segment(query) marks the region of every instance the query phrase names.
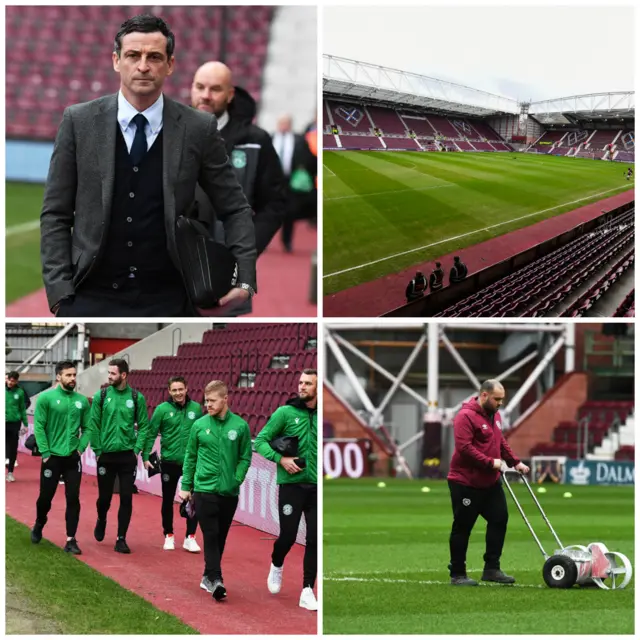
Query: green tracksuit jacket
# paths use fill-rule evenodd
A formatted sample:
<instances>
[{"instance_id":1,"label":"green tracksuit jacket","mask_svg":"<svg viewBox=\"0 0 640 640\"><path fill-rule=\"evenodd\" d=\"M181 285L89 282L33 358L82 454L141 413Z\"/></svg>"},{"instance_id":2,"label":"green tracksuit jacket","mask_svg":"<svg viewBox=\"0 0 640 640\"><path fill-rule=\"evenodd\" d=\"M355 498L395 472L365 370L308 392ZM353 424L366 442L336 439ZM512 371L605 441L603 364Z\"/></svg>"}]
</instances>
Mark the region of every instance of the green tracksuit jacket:
<instances>
[{"instance_id":1,"label":"green tracksuit jacket","mask_svg":"<svg viewBox=\"0 0 640 640\"><path fill-rule=\"evenodd\" d=\"M250 466L252 457L251 437L248 424L241 418L228 410L223 420L207 414L195 422L191 431L184 459L181 486L182 490L218 494L228 496L237 496Z\"/></svg>"},{"instance_id":2,"label":"green tracksuit jacket","mask_svg":"<svg viewBox=\"0 0 640 640\"><path fill-rule=\"evenodd\" d=\"M52 455L66 457L77 451L83 453L89 444L90 432L89 426L90 416L90 407L88 399L84 396L74 391L67 391L60 385L55 388L42 393L37 400L34 419L34 433L37 445L43 459L47 458Z\"/></svg>"},{"instance_id":3,"label":"green tracksuit jacket","mask_svg":"<svg viewBox=\"0 0 640 640\"><path fill-rule=\"evenodd\" d=\"M278 463L277 470L277 484L298 483L317 483L317 459L318 455L317 432L317 409L309 409L301 399L295 397L274 412L267 423L254 440L254 446L256 451L265 458L276 463L280 461L282 455L273 450L269 444L274 438L282 436L298 436L298 457L306 459L306 467L298 473L290 474Z\"/></svg>"},{"instance_id":4,"label":"green tracksuit jacket","mask_svg":"<svg viewBox=\"0 0 640 640\"><path fill-rule=\"evenodd\" d=\"M5 422L22 422L23 426L28 426L25 401L25 397L23 389L16 385L13 389L9 389L5 384Z\"/></svg>"},{"instance_id":5,"label":"green tracksuit jacket","mask_svg":"<svg viewBox=\"0 0 640 640\"><path fill-rule=\"evenodd\" d=\"M202 408L200 404L186 397L185 405L181 406L176 404L171 400L165 401L156 408L151 418L148 435L143 453L143 460L147 461L159 432L161 436L160 451L162 460L174 462L182 466L191 429L195 421L202 417Z\"/></svg>"},{"instance_id":6,"label":"green tracksuit jacket","mask_svg":"<svg viewBox=\"0 0 640 640\"><path fill-rule=\"evenodd\" d=\"M131 387L127 386L121 391L112 386L108 386L103 407L100 407L101 390L94 395L91 408L90 429L91 447L97 457L104 453L118 452L132 450L136 455L140 453L144 447L148 430L148 417L146 401L143 395L138 392L137 405L138 416L134 416L134 404ZM138 428L138 434L136 439L134 426L137 422Z\"/></svg>"}]
</instances>

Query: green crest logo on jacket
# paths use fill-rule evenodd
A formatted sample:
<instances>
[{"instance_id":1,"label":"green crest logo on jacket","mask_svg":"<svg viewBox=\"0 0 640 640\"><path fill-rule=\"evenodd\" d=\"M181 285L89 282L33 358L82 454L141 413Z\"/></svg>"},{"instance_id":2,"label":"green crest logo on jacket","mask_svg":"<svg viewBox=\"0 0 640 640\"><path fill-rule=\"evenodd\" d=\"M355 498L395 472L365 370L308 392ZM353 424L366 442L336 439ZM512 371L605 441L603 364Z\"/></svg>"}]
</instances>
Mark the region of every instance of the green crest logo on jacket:
<instances>
[{"instance_id":1,"label":"green crest logo on jacket","mask_svg":"<svg viewBox=\"0 0 640 640\"><path fill-rule=\"evenodd\" d=\"M188 414L188 418L192 420L195 419L195 412L191 411Z\"/></svg>"},{"instance_id":2,"label":"green crest logo on jacket","mask_svg":"<svg viewBox=\"0 0 640 640\"><path fill-rule=\"evenodd\" d=\"M247 163L247 157L246 152L242 150L234 149L231 155L231 160L233 167L237 169L241 169L245 167Z\"/></svg>"},{"instance_id":3,"label":"green crest logo on jacket","mask_svg":"<svg viewBox=\"0 0 640 640\"><path fill-rule=\"evenodd\" d=\"M237 437L237 432L234 430L232 430L228 432L228 436L229 440L234 441Z\"/></svg>"},{"instance_id":4,"label":"green crest logo on jacket","mask_svg":"<svg viewBox=\"0 0 640 640\"><path fill-rule=\"evenodd\" d=\"M129 408L133 408L134 407L134 403L132 399L128 399L126 402L126 406Z\"/></svg>"},{"instance_id":5,"label":"green crest logo on jacket","mask_svg":"<svg viewBox=\"0 0 640 640\"><path fill-rule=\"evenodd\" d=\"M80 401L76 401L75 404L76 408L81 409L82 407L82 403Z\"/></svg>"}]
</instances>

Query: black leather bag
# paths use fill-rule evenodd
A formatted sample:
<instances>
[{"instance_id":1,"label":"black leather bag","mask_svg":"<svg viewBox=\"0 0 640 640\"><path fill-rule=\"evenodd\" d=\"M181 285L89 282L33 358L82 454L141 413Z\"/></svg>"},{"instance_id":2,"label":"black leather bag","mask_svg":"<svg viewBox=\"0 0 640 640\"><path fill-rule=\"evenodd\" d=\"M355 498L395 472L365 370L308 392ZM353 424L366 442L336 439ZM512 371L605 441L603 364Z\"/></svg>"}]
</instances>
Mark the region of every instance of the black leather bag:
<instances>
[{"instance_id":1,"label":"black leather bag","mask_svg":"<svg viewBox=\"0 0 640 640\"><path fill-rule=\"evenodd\" d=\"M271 448L285 457L295 457L298 452L298 444L299 440L297 436L282 436L274 439L270 442Z\"/></svg>"},{"instance_id":2,"label":"black leather bag","mask_svg":"<svg viewBox=\"0 0 640 640\"><path fill-rule=\"evenodd\" d=\"M161 463L157 453L153 451L149 456L149 461L153 467L151 469L147 469L147 473L149 478L150 478L162 471L161 467Z\"/></svg>"},{"instance_id":3,"label":"black leather bag","mask_svg":"<svg viewBox=\"0 0 640 640\"><path fill-rule=\"evenodd\" d=\"M27 449L31 450L32 456L41 456L36 441L35 436L32 432L26 439L24 445Z\"/></svg>"},{"instance_id":4,"label":"black leather bag","mask_svg":"<svg viewBox=\"0 0 640 640\"><path fill-rule=\"evenodd\" d=\"M216 307L220 298L227 294L237 281L237 267L235 258L228 248L212 239L206 226L194 218L183 216L179 216L176 223L176 241L184 279L188 294L194 306L204 309Z\"/></svg>"},{"instance_id":5,"label":"black leather bag","mask_svg":"<svg viewBox=\"0 0 640 640\"><path fill-rule=\"evenodd\" d=\"M306 467L306 463L305 459L296 457L298 453L299 438L296 436L282 436L273 439L270 443L271 448L282 455L284 457L293 457L298 467L302 468Z\"/></svg>"}]
</instances>

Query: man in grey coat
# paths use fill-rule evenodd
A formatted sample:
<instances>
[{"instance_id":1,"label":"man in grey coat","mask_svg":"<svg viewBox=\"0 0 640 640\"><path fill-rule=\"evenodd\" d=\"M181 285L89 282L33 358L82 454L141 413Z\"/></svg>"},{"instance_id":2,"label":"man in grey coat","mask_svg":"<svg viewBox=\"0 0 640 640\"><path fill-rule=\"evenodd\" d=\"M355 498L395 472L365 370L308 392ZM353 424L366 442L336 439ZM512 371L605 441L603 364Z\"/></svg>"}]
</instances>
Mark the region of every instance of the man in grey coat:
<instances>
[{"instance_id":1,"label":"man in grey coat","mask_svg":"<svg viewBox=\"0 0 640 640\"><path fill-rule=\"evenodd\" d=\"M198 183L210 199L224 225L227 244L237 262L236 285L220 301L221 306L234 306L248 300L256 291L256 251L252 212L230 164L214 117L168 99L161 94L164 81L173 72L175 39L163 19L145 14L125 21L116 36L112 63L121 80L119 93L65 109L52 155L41 217L41 253L45 288L51 310L60 317L167 317L195 315L184 285L176 243L176 219L190 210Z\"/></svg>"}]
</instances>

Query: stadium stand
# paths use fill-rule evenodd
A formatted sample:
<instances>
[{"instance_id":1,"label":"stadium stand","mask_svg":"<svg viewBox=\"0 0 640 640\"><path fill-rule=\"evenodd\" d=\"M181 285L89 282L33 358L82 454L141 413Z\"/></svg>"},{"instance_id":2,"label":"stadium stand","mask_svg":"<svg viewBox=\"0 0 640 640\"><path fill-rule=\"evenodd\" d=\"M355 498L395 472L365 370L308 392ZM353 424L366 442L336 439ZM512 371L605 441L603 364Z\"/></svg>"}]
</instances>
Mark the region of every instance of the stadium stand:
<instances>
[{"instance_id":1,"label":"stadium stand","mask_svg":"<svg viewBox=\"0 0 640 640\"><path fill-rule=\"evenodd\" d=\"M90 100L117 90L119 81L109 64L94 64L97 59L109 59L112 50L111 33L105 38L105 26L114 33L118 26L132 15L148 10L143 7L103 6L86 5L65 7L17 6L6 8L6 31L11 34L11 46L7 46L6 72L6 117L8 137L26 137L49 140L54 138L64 109L69 105ZM269 27L275 8L267 6L215 6L183 7L161 7L162 14L176 35L176 51L180 59L171 82L166 84L166 95L182 102L188 101L193 72L204 61L222 58L233 69L235 82L246 89L259 101L269 36ZM83 51L91 45L92 55L77 56L80 47ZM234 38L227 38L228 32L234 32Z\"/></svg>"},{"instance_id":2,"label":"stadium stand","mask_svg":"<svg viewBox=\"0 0 640 640\"><path fill-rule=\"evenodd\" d=\"M589 290L585 297L597 296L583 311L589 308L624 271L633 265L634 249L634 209L619 216L617 226L604 233L589 233L581 235L569 243L473 294L435 315L435 317L471 317L476 316L495 317L528 315L533 317L547 315L560 303L587 281L608 261L616 260L615 266ZM571 309L570 316L588 302L582 297Z\"/></svg>"},{"instance_id":3,"label":"stadium stand","mask_svg":"<svg viewBox=\"0 0 640 640\"><path fill-rule=\"evenodd\" d=\"M614 317L635 317L635 289L632 289L620 305L614 314Z\"/></svg>"},{"instance_id":4,"label":"stadium stand","mask_svg":"<svg viewBox=\"0 0 640 640\"><path fill-rule=\"evenodd\" d=\"M627 401L586 401L578 410L575 421L562 421L554 428L552 441L539 443L532 448L531 455L575 455L577 447L584 431L584 420L588 420L588 435L587 448L588 452L598 455L607 454L615 455L615 459L633 459L634 448L633 441L633 402Z\"/></svg>"},{"instance_id":5,"label":"stadium stand","mask_svg":"<svg viewBox=\"0 0 640 640\"><path fill-rule=\"evenodd\" d=\"M265 424L270 414L291 397L291 390L296 388L296 381L304 368L316 368L317 356L317 325L288 323L275 325L255 324L238 324L206 331L201 343L183 343L178 349L176 356L162 356L154 358L150 371L131 370L130 384L146 396L150 416L158 404L167 399L167 381L170 376L181 375L187 379L191 398L201 403L203 399L203 389L213 378L229 381L231 409L247 421L254 436Z\"/></svg>"},{"instance_id":6,"label":"stadium stand","mask_svg":"<svg viewBox=\"0 0 640 640\"><path fill-rule=\"evenodd\" d=\"M332 115L334 122L338 126L340 142L343 148L354 149L378 148L380 145L390 149L441 151L443 146L452 151L512 151L511 147L486 123L476 119L456 118L449 119L445 117L424 112L409 112L381 106L367 106L360 104L342 104L328 99L324 106ZM331 124L325 123L323 140L324 148L333 149L338 148L335 137L331 134ZM383 141L372 145L370 139L362 138L363 134L373 134L375 129L379 134L379 138Z\"/></svg>"}]
</instances>

